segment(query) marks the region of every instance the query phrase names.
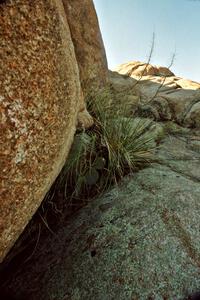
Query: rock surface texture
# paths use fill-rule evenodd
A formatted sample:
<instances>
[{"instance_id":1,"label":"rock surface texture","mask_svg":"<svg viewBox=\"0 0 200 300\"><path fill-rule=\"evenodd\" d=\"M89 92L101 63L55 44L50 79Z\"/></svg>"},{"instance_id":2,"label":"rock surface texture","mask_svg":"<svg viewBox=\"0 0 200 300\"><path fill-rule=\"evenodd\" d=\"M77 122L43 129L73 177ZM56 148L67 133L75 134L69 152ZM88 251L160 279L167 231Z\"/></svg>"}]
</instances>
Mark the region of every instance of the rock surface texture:
<instances>
[{"instance_id":1,"label":"rock surface texture","mask_svg":"<svg viewBox=\"0 0 200 300\"><path fill-rule=\"evenodd\" d=\"M110 84L109 88L113 93L112 101L120 101L130 105L129 115L154 118L153 130L161 145L156 151L158 160L146 168L128 176L116 187L90 202L70 219L63 213L61 222L52 230L43 220L49 231L47 235L40 237L40 232L30 257L25 259L22 252L21 262L18 266L18 256L12 260L16 273L2 268L0 272L0 296L4 292L14 295L16 299L43 300L142 300L146 299L159 300L182 300L199 291L200 283L200 245L199 241L200 223L200 167L200 84L177 77L167 68L148 65L138 62L120 65L117 72L110 72L109 78ZM40 204L42 199L64 163L72 141L76 126L78 111L80 123L91 124L91 118L86 111L80 86L79 69L84 93L89 93L87 83L93 81L99 87L106 76L106 63L104 50L93 5L90 0L37 0L33 1L13 0L0 4L0 50L1 68L0 72L1 148L0 257L3 258Z\"/></svg>"},{"instance_id":2,"label":"rock surface texture","mask_svg":"<svg viewBox=\"0 0 200 300\"><path fill-rule=\"evenodd\" d=\"M95 10L94 5L92 0L63 0L63 2L68 20L77 60L80 72L80 77L83 90L84 94L88 93L92 87L100 87L104 85L107 80L107 72L108 72L106 56L97 17Z\"/></svg>"},{"instance_id":3,"label":"rock surface texture","mask_svg":"<svg viewBox=\"0 0 200 300\"><path fill-rule=\"evenodd\" d=\"M188 299L188 296L199 291L200 281L200 245L199 241L200 219L200 205L199 201L200 187L200 171L199 167L200 155L200 131L184 131L165 138L157 154L160 159L160 163L154 165L124 179L118 188L114 188L101 197L96 199L70 220L70 224L64 224L54 236L39 244L32 262L24 266L9 284L8 289L20 298L48 300L53 299L59 300L63 299L72 300L101 299L134 300L153 299L179 300Z\"/></svg>"},{"instance_id":4,"label":"rock surface texture","mask_svg":"<svg viewBox=\"0 0 200 300\"><path fill-rule=\"evenodd\" d=\"M77 117L81 99L81 93L78 67L75 55L74 48L63 5L61 0L40 0L30 1L17 0L0 2L0 58L1 62L0 77L0 102L1 124L0 138L1 148L0 217L0 260L2 260L40 204L45 194L48 190L64 164L66 157L71 145L76 127Z\"/></svg>"},{"instance_id":5,"label":"rock surface texture","mask_svg":"<svg viewBox=\"0 0 200 300\"><path fill-rule=\"evenodd\" d=\"M125 81L127 85L127 90L134 89L138 94L141 101L138 102L140 115L152 116L154 119L163 121L166 120L171 120L188 127L200 127L200 84L183 78L177 77L168 69L164 67L154 66L138 62L132 62L120 65L116 70L118 72L111 74L111 82L116 90L121 87L125 87ZM122 78L118 74L118 73L126 76Z\"/></svg>"}]
</instances>

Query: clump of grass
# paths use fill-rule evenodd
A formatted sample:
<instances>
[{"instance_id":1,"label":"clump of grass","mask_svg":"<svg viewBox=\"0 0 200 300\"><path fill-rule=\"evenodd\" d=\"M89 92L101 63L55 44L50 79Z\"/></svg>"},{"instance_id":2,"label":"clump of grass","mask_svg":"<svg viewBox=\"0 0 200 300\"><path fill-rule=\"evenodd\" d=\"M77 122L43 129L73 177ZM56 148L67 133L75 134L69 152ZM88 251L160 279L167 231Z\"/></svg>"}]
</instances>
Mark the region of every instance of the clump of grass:
<instances>
[{"instance_id":1,"label":"clump of grass","mask_svg":"<svg viewBox=\"0 0 200 300\"><path fill-rule=\"evenodd\" d=\"M98 194L108 188L111 184L115 183L125 175L138 169L152 162L153 158L153 154L156 146L155 141L155 136L148 131L152 124L151 120L128 117L124 117L123 113L127 109L121 104L116 105L109 90L105 90L88 97L88 107L95 120L95 125L89 130L76 133L73 145L59 180L59 188L63 189L65 198L82 201Z\"/></svg>"}]
</instances>

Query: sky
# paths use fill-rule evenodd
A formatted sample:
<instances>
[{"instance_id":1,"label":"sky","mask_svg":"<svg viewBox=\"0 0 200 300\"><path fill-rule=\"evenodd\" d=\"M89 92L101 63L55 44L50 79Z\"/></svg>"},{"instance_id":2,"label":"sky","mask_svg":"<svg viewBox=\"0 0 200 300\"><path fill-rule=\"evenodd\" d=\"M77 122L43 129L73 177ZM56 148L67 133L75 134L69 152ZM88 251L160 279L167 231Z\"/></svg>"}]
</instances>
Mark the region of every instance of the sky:
<instances>
[{"instance_id":1,"label":"sky","mask_svg":"<svg viewBox=\"0 0 200 300\"><path fill-rule=\"evenodd\" d=\"M150 63L169 67L173 54L175 54L175 59L171 69L176 75L182 77L194 80L200 82L200 0L93 0L95 5L107 56L109 68L113 69L120 64L135 60L147 62L151 48L154 33L155 35L155 41L153 54Z\"/></svg>"}]
</instances>

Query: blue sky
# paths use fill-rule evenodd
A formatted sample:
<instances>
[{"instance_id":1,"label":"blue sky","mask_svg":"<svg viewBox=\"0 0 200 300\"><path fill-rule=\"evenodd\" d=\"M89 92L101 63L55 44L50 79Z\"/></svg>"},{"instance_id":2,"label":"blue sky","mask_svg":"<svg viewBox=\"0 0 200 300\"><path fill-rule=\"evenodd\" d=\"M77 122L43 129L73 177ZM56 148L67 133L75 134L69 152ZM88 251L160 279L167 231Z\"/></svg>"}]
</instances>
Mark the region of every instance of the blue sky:
<instances>
[{"instance_id":1,"label":"blue sky","mask_svg":"<svg viewBox=\"0 0 200 300\"><path fill-rule=\"evenodd\" d=\"M174 52L176 52L175 60L171 69L176 75L198 81L200 82L200 0L94 0L94 2L98 16L101 30L106 50L110 70L118 65L132 60L147 61L151 46L153 33L155 31L155 46L152 58L150 63L166 66L170 64L171 58Z\"/></svg>"}]
</instances>

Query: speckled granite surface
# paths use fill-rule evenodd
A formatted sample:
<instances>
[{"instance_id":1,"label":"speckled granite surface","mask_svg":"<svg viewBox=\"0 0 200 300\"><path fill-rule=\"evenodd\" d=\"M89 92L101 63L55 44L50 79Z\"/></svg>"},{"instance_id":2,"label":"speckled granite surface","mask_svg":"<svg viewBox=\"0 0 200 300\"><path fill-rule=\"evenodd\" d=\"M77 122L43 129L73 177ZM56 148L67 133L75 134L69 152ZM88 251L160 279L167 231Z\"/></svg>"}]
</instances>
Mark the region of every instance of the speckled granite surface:
<instances>
[{"instance_id":1,"label":"speckled granite surface","mask_svg":"<svg viewBox=\"0 0 200 300\"><path fill-rule=\"evenodd\" d=\"M40 204L45 194L59 172L65 160L73 138L77 116L77 112L80 99L80 86L78 70L74 49L63 6L61 0L27 0L10 0L0 4L0 120L1 124L0 135L1 172L0 193L0 260L4 257L15 241Z\"/></svg>"},{"instance_id":2,"label":"speckled granite surface","mask_svg":"<svg viewBox=\"0 0 200 300\"><path fill-rule=\"evenodd\" d=\"M63 2L67 17L75 50L77 60L80 72L80 77L82 85L83 91L86 95L90 91L93 86L99 87L104 85L107 80L108 70L106 55L104 46L95 9L94 4L92 0L63 0Z\"/></svg>"}]
</instances>

